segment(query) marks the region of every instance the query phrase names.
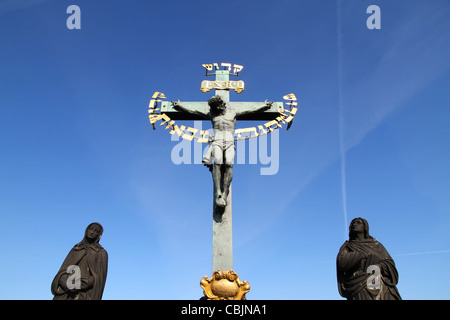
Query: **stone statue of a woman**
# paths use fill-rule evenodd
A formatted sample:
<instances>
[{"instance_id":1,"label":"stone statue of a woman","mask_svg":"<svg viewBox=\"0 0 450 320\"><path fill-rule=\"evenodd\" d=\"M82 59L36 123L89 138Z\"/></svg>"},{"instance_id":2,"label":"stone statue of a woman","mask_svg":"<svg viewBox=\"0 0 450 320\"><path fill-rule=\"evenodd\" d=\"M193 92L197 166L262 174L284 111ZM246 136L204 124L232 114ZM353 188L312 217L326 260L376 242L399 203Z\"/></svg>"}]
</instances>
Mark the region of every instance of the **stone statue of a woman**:
<instances>
[{"instance_id":1,"label":"stone statue of a woman","mask_svg":"<svg viewBox=\"0 0 450 320\"><path fill-rule=\"evenodd\" d=\"M402 300L396 286L398 282L398 273L394 261L381 243L369 235L369 226L367 221L362 218L354 218L350 224L349 240L344 243L341 247L337 257L337 276L338 288L340 295L350 300Z\"/></svg>"},{"instance_id":2,"label":"stone statue of a woman","mask_svg":"<svg viewBox=\"0 0 450 320\"><path fill-rule=\"evenodd\" d=\"M54 296L53 300L101 300L106 281L108 261L108 255L105 249L99 243L103 231L103 227L99 223L95 222L87 226L83 240L77 244L71 249L54 279L51 286L51 290Z\"/></svg>"}]
</instances>

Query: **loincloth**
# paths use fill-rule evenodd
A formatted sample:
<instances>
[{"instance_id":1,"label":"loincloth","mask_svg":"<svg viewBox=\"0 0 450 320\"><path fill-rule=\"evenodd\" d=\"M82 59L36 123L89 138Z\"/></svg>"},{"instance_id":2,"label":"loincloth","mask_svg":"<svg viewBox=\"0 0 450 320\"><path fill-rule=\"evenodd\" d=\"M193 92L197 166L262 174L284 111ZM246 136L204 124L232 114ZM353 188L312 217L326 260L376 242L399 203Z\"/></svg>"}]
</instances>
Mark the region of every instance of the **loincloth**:
<instances>
[{"instance_id":1,"label":"loincloth","mask_svg":"<svg viewBox=\"0 0 450 320\"><path fill-rule=\"evenodd\" d=\"M207 166L211 166L213 164L213 160L212 151L214 148L218 147L222 153L223 155L228 149L233 148L235 148L234 140L216 139L218 140L214 139L209 142L209 145L202 160L202 163Z\"/></svg>"}]
</instances>

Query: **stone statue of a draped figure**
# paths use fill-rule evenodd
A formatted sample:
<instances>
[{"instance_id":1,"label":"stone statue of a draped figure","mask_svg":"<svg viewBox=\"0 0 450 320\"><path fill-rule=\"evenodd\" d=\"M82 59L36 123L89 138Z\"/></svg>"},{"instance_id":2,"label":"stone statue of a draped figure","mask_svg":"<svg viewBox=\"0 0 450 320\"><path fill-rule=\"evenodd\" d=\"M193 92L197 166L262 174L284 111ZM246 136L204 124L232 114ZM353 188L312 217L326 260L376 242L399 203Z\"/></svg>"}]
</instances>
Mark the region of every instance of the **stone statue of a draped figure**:
<instances>
[{"instance_id":1,"label":"stone statue of a draped figure","mask_svg":"<svg viewBox=\"0 0 450 320\"><path fill-rule=\"evenodd\" d=\"M83 240L75 245L69 252L51 285L51 291L54 296L53 300L101 300L105 285L107 273L108 259L107 251L98 243L104 230L100 223L94 222L86 228Z\"/></svg>"},{"instance_id":2,"label":"stone statue of a draped figure","mask_svg":"<svg viewBox=\"0 0 450 320\"><path fill-rule=\"evenodd\" d=\"M369 234L369 226L367 221L362 218L354 218L350 224L349 231L349 240L342 245L337 256L337 275L338 289L341 296L351 300L401 300L401 297L396 286L399 278L395 263L384 246Z\"/></svg>"}]
</instances>

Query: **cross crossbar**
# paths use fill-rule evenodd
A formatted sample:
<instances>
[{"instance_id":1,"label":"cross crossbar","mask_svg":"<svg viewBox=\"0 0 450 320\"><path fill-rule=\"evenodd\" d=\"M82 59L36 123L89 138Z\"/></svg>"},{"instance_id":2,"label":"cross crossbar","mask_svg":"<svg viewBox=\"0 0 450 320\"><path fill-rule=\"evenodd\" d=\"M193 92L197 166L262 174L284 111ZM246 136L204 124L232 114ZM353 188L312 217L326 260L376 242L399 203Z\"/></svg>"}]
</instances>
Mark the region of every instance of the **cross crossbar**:
<instances>
[{"instance_id":1,"label":"cross crossbar","mask_svg":"<svg viewBox=\"0 0 450 320\"><path fill-rule=\"evenodd\" d=\"M253 114L249 116L245 115L238 116L236 120L272 120L284 112L283 102L273 102L272 106L267 110ZM161 106L161 113L164 113L173 120L207 120L207 119L199 115L177 111L170 101L162 101ZM263 102L246 102L235 101L231 102L226 102L227 108L229 108L242 111L249 110L256 105L261 105ZM199 111L203 113L208 113L210 108L208 102L188 101L180 101L183 105Z\"/></svg>"}]
</instances>

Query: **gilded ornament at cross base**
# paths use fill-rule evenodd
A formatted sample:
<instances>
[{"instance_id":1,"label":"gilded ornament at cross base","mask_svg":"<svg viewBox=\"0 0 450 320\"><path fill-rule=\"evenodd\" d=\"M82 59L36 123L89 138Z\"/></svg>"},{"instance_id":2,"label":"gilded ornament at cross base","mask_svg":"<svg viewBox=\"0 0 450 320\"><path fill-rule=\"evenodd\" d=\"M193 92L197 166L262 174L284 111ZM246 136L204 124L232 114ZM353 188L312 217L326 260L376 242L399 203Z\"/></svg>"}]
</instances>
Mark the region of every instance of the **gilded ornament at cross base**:
<instances>
[{"instance_id":1,"label":"gilded ornament at cross base","mask_svg":"<svg viewBox=\"0 0 450 320\"><path fill-rule=\"evenodd\" d=\"M238 276L233 270L227 271L220 270L214 272L212 277L210 279L206 276L203 277L200 283L201 287L203 288L204 294L209 300L245 300L245 294L250 291L250 284L246 281L241 281Z\"/></svg>"}]
</instances>

